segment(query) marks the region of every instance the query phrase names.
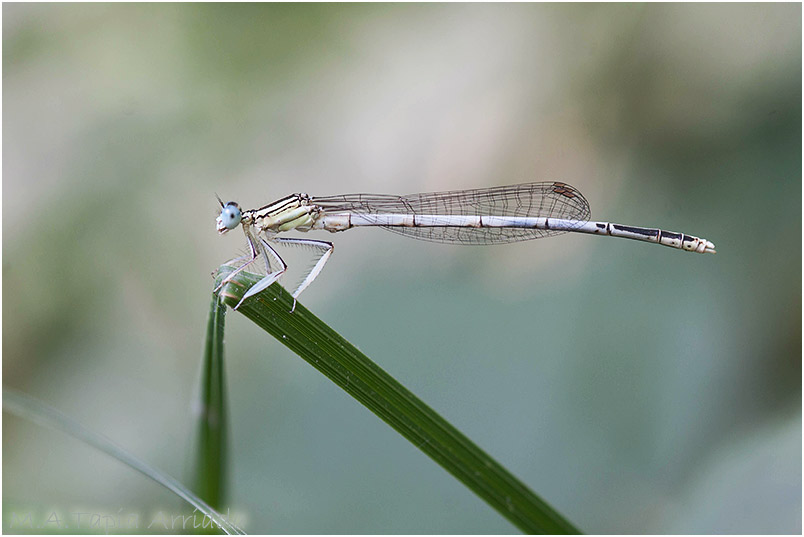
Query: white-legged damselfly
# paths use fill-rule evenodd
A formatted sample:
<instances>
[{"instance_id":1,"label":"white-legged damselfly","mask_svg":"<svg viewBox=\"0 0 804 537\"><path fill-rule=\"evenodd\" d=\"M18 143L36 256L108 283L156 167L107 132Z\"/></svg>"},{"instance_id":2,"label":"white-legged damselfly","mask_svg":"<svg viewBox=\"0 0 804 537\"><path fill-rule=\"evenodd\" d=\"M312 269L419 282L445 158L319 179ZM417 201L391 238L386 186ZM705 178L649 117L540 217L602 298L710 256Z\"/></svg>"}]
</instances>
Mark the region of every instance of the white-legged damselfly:
<instances>
[{"instance_id":1,"label":"white-legged damselfly","mask_svg":"<svg viewBox=\"0 0 804 537\"><path fill-rule=\"evenodd\" d=\"M398 196L392 195L357 194L326 197L311 197L304 193L294 194L257 209L243 210L235 202L221 203L222 210L216 221L218 233L223 234L241 225L244 231L250 251L240 259L244 263L225 278L218 289L247 267L259 259L263 260L268 275L248 289L235 309L247 298L255 295L274 283L288 268L271 244L311 247L319 253L315 263L293 293L294 300L318 276L333 250L331 242L307 239L280 237L280 233L293 230L305 232L319 229L335 232L363 226L377 226L418 239L451 244L476 245L500 244L540 238L570 232L619 237L654 243L698 253L716 253L713 242L693 236L659 229L629 226L606 222L589 221L590 211L588 202L576 188L561 182L537 182L510 186Z\"/></svg>"}]
</instances>

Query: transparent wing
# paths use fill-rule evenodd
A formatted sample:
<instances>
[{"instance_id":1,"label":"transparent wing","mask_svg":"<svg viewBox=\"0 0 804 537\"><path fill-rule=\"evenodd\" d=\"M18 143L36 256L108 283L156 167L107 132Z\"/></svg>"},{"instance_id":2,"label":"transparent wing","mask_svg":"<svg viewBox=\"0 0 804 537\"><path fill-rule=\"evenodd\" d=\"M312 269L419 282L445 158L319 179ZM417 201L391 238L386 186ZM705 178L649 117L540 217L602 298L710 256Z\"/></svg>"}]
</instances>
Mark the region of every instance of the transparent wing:
<instances>
[{"instance_id":1,"label":"transparent wing","mask_svg":"<svg viewBox=\"0 0 804 537\"><path fill-rule=\"evenodd\" d=\"M460 215L542 217L576 220L581 224L590 218L589 204L580 192L572 186L558 182L539 182L480 189L415 194L402 196L365 194L355 194L315 198L310 200L328 213L439 215ZM420 227L382 226L390 231L422 240L445 243L478 245L508 243L545 237L560 234L567 231L512 228L434 227Z\"/></svg>"}]
</instances>

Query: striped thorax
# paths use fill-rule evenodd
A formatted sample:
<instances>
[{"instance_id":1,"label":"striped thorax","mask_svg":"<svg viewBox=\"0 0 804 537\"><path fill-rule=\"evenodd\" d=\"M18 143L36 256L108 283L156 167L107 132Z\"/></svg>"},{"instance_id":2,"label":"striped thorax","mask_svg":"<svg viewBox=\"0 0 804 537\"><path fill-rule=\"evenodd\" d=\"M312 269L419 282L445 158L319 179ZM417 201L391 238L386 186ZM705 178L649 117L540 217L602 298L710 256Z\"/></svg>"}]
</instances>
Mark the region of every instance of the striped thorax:
<instances>
[{"instance_id":1,"label":"striped thorax","mask_svg":"<svg viewBox=\"0 0 804 537\"><path fill-rule=\"evenodd\" d=\"M223 234L241 224L245 228L254 226L256 233L262 232L270 234L293 230L309 231L321 209L311 203L308 194L298 193L283 198L273 203L257 209L242 211L236 202L230 202L223 204L221 214L216 220L218 233Z\"/></svg>"}]
</instances>

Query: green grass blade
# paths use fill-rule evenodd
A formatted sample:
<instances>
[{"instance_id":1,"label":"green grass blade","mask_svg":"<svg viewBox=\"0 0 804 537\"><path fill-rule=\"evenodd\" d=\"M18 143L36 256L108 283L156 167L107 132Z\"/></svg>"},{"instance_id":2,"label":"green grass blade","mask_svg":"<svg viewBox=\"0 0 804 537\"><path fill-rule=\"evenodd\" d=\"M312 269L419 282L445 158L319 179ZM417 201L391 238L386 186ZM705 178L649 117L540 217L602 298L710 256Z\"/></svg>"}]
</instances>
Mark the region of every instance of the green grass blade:
<instances>
[{"instance_id":1,"label":"green grass blade","mask_svg":"<svg viewBox=\"0 0 804 537\"><path fill-rule=\"evenodd\" d=\"M242 530L221 515L173 477L145 463L115 444L106 437L90 431L59 411L28 395L5 388L3 388L3 410L43 426L62 431L107 454L158 483L179 496L208 517L227 534L245 534Z\"/></svg>"},{"instance_id":2,"label":"green grass blade","mask_svg":"<svg viewBox=\"0 0 804 537\"><path fill-rule=\"evenodd\" d=\"M342 337L300 304L291 315L293 300L281 286L274 284L266 291L245 301L238 311L269 333L373 412L462 482L517 527L526 533L567 534L580 532L574 526L466 437ZM257 282L261 276L241 272L219 294L226 305L235 306L247 288ZM218 282L232 271L232 267L225 265L219 269Z\"/></svg>"},{"instance_id":3,"label":"green grass blade","mask_svg":"<svg viewBox=\"0 0 804 537\"><path fill-rule=\"evenodd\" d=\"M194 473L195 489L199 496L216 509L221 509L225 498L228 462L227 444L228 436L227 410L224 373L223 350L224 325L226 308L213 296L209 316L203 364L198 415L198 432Z\"/></svg>"}]
</instances>

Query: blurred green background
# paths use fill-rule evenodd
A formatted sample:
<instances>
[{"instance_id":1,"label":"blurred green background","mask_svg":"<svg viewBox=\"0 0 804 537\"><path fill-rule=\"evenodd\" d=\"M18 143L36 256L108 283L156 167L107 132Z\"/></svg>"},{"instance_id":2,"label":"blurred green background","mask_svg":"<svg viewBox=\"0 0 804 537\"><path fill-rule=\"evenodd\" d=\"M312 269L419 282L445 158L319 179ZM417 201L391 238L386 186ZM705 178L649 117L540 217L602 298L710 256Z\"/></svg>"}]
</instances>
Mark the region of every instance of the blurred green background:
<instances>
[{"instance_id":1,"label":"blurred green background","mask_svg":"<svg viewBox=\"0 0 804 537\"><path fill-rule=\"evenodd\" d=\"M187 480L193 451L194 407L214 269L245 248L241 233L217 236L215 193L251 208L299 191L322 195L358 192L407 193L560 179L581 189L596 219L688 232L714 241L719 253L707 257L625 240L577 236L485 248L453 247L414 241L378 230L316 235L337 245L332 260L302 301L584 530L595 533L801 533L801 5L383 5L3 4L3 385L36 396L172 474ZM511 533L514 528L404 439L243 317L227 316L227 373L231 407L232 507L246 531L278 533ZM174 513L191 510L151 482L71 438L3 415L3 530L9 531L10 512Z\"/></svg>"}]
</instances>

